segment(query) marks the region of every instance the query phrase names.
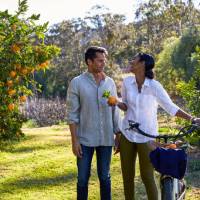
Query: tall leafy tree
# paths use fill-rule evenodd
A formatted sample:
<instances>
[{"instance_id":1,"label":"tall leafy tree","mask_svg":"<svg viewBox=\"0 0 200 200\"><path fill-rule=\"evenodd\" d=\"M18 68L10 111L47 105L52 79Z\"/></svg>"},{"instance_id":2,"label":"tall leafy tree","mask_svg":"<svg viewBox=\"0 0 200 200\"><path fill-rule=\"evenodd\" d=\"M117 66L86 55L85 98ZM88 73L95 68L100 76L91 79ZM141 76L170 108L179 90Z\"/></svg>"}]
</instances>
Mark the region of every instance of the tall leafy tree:
<instances>
[{"instance_id":1,"label":"tall leafy tree","mask_svg":"<svg viewBox=\"0 0 200 200\"><path fill-rule=\"evenodd\" d=\"M155 54L159 52L162 48L163 42L166 38L173 36L177 37L182 35L184 29L190 27L198 26L200 23L200 14L199 10L195 8L192 0L187 1L179 0L150 0L146 3L142 3L139 7L136 12L136 18L138 21L136 24L138 30L138 38L140 41L141 45L145 46L147 50Z\"/></svg>"}]
</instances>

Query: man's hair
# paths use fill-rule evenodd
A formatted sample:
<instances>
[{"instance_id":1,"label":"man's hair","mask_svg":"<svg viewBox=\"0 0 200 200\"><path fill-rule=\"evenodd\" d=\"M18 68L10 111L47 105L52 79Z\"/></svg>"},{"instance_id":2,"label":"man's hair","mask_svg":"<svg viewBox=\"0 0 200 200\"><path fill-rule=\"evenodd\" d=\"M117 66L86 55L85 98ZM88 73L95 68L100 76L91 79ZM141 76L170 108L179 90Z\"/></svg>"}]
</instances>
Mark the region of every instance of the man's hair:
<instances>
[{"instance_id":1,"label":"man's hair","mask_svg":"<svg viewBox=\"0 0 200 200\"><path fill-rule=\"evenodd\" d=\"M140 61L144 61L145 65L145 76L150 79L153 79L154 78L154 74L153 69L155 65L155 62L153 56L149 54L143 53L138 53L137 56L139 56L140 60Z\"/></svg>"},{"instance_id":2,"label":"man's hair","mask_svg":"<svg viewBox=\"0 0 200 200\"><path fill-rule=\"evenodd\" d=\"M96 53L104 53L107 57L107 53L108 54L106 49L102 47L94 46L92 46L88 48L85 53L85 60L86 64L88 64L87 61L88 59L93 60L95 57L96 59Z\"/></svg>"}]
</instances>

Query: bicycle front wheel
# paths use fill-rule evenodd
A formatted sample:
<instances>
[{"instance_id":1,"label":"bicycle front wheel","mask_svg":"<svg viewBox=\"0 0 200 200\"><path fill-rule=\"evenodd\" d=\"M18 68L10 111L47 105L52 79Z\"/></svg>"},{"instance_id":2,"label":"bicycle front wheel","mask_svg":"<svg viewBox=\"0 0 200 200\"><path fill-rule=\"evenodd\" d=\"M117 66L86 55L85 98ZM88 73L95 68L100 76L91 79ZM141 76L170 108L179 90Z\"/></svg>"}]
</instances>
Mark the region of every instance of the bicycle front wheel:
<instances>
[{"instance_id":1,"label":"bicycle front wheel","mask_svg":"<svg viewBox=\"0 0 200 200\"><path fill-rule=\"evenodd\" d=\"M173 192L173 178L169 177L166 177L162 179L161 182L161 194L162 200L175 200Z\"/></svg>"}]
</instances>

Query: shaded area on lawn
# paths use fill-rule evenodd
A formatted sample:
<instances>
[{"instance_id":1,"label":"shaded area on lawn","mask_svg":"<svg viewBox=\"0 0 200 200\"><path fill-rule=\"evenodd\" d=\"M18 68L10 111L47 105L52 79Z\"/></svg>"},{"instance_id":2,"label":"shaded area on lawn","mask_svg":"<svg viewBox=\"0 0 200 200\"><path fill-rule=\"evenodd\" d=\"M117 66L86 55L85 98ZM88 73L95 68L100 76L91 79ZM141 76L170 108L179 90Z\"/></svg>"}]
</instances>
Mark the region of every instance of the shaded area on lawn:
<instances>
[{"instance_id":1,"label":"shaded area on lawn","mask_svg":"<svg viewBox=\"0 0 200 200\"><path fill-rule=\"evenodd\" d=\"M9 192L7 188L10 188L11 191L14 192L14 190L23 189L43 188L57 186L71 182L75 181L76 177L76 173L74 172L68 172L67 174L59 175L54 177L50 177L32 178L26 178L24 177L19 179L19 180L8 182L10 181L1 184L0 192L1 194Z\"/></svg>"}]
</instances>

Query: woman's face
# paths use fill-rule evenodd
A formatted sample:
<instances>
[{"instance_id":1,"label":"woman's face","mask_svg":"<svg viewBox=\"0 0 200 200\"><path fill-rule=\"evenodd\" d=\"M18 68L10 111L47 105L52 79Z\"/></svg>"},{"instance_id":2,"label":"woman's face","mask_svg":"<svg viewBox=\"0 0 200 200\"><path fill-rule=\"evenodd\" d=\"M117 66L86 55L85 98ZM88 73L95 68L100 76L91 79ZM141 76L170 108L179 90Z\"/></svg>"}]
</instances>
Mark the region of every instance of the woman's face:
<instances>
[{"instance_id":1,"label":"woman's face","mask_svg":"<svg viewBox=\"0 0 200 200\"><path fill-rule=\"evenodd\" d=\"M136 55L130 62L130 68L131 72L135 73L142 70L145 70L144 62L142 61L140 61L140 57Z\"/></svg>"}]
</instances>

